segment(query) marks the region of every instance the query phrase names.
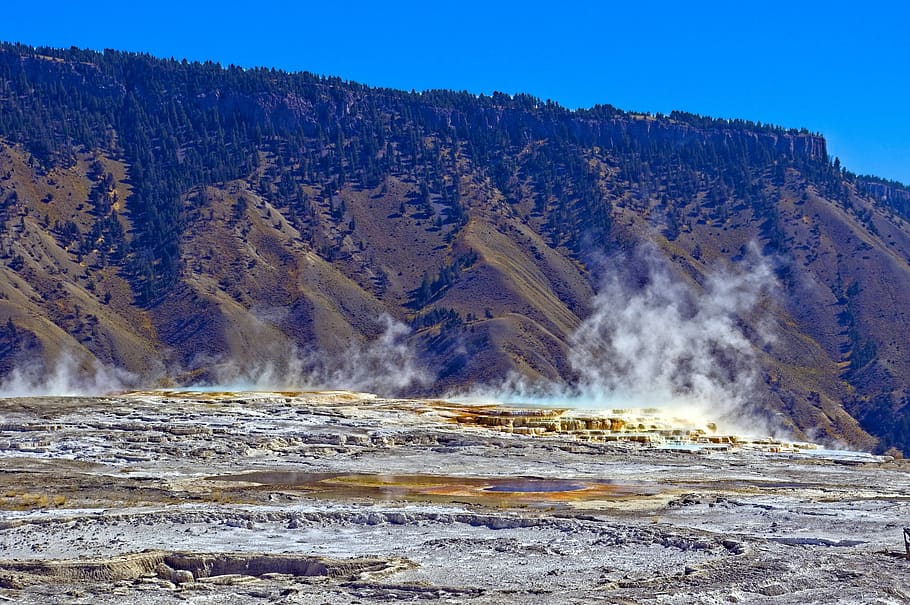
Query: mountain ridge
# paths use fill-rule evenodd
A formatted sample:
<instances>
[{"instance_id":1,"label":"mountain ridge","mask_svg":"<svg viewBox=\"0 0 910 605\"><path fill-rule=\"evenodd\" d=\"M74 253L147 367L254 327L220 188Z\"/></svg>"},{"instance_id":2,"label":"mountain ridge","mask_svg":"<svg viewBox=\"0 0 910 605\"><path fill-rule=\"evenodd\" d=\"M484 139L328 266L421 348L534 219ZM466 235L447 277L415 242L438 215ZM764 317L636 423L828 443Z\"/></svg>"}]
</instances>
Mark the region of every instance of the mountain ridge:
<instances>
[{"instance_id":1,"label":"mountain ridge","mask_svg":"<svg viewBox=\"0 0 910 605\"><path fill-rule=\"evenodd\" d=\"M413 333L400 337L417 351L436 381L389 387L422 394L502 381L512 374L545 381L577 382L578 370L569 362L573 335L596 310L590 307L606 276L619 272L632 282L627 299L655 278L637 251L647 245L698 303L719 266L742 266L754 245L773 268L779 293L757 297L759 307L734 314L760 368L754 395L767 416L780 412L789 430L847 441L857 447L907 447L910 436L910 353L899 339L910 315L910 192L898 183L850 174L828 157L824 137L805 131L675 112L667 116L627 113L607 105L573 111L524 95L391 91L306 74L161 60L143 54L30 48L0 44L0 199L3 224L0 371L9 372L25 359L67 349L149 379L164 376L217 380L234 361L255 369L277 364L287 373L305 352L344 357L353 345L362 352L389 330L384 315L409 325ZM774 324L775 342L762 342L762 322ZM328 377L332 368L309 369Z\"/></svg>"}]
</instances>

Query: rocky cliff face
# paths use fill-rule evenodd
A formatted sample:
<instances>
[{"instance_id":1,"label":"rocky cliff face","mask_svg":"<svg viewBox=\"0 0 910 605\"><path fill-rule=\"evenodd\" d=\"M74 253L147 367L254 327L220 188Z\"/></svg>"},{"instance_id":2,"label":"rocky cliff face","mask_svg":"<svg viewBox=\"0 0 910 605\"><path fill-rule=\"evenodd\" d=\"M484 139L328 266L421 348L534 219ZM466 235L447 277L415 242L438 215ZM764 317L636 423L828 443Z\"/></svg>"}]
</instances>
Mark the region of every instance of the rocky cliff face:
<instances>
[{"instance_id":1,"label":"rocky cliff face","mask_svg":"<svg viewBox=\"0 0 910 605\"><path fill-rule=\"evenodd\" d=\"M908 446L910 354L902 337L910 311L910 231L906 188L844 172L829 162L823 138L809 133L676 113L666 116L631 114L606 106L574 112L525 96L476 97L443 91L409 94L299 74L162 61L141 55L5 47L0 48L0 208L0 368L7 393L50 378L81 377L83 389L117 384L200 381L268 386L324 385L426 394L504 383L514 396L529 396L535 384L566 397L583 394L632 400L707 397L727 412L746 405L798 434L837 438L862 447ZM622 376L649 377L638 390Z\"/></svg>"}]
</instances>

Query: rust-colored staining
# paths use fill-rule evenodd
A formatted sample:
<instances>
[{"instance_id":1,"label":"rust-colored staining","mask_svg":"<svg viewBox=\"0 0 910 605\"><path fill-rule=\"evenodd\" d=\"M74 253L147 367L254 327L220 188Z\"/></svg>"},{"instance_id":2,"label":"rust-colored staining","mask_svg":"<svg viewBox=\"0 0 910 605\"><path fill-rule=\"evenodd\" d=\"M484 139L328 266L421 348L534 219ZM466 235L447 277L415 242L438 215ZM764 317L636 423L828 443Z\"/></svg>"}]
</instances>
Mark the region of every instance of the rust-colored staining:
<instances>
[{"instance_id":1,"label":"rust-colored staining","mask_svg":"<svg viewBox=\"0 0 910 605\"><path fill-rule=\"evenodd\" d=\"M735 437L715 435L716 427L713 423L700 423L694 420L663 415L660 410L590 410L502 406L476 406L439 402L434 405L439 415L463 426L476 426L504 433L535 436L556 436L573 438L577 440L603 443L620 441L644 444L653 444L669 442L706 443L735 443Z\"/></svg>"},{"instance_id":2,"label":"rust-colored staining","mask_svg":"<svg viewBox=\"0 0 910 605\"><path fill-rule=\"evenodd\" d=\"M253 483L263 488L305 492L323 498L420 501L443 502L461 502L491 506L552 506L560 503L611 500L656 494L656 487L640 484L619 484L604 480L531 477L468 477L423 475L304 473L289 471L261 471L227 476L209 477L212 481Z\"/></svg>"},{"instance_id":3,"label":"rust-colored staining","mask_svg":"<svg viewBox=\"0 0 910 605\"><path fill-rule=\"evenodd\" d=\"M530 404L472 404L442 400L385 399L372 394L353 391L278 391L248 392L175 390L124 393L128 397L154 396L214 405L250 402L254 400L283 400L287 404L312 404L343 409L343 415L355 416L367 413L369 409L400 412L444 424L481 429L518 436L551 438L622 447L633 445L672 451L702 452L747 449L769 453L798 454L818 448L816 444L801 442L786 442L771 438L762 438L719 432L716 424L703 417L697 409L660 408L597 409L537 406Z\"/></svg>"}]
</instances>

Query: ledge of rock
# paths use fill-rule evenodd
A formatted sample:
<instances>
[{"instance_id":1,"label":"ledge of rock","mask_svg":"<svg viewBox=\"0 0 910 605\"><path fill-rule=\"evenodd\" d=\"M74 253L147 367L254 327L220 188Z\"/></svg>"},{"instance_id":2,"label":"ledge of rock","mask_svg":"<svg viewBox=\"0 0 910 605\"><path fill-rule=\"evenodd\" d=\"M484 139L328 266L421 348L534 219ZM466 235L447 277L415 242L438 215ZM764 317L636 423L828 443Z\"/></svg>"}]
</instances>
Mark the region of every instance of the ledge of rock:
<instances>
[{"instance_id":1,"label":"ledge of rock","mask_svg":"<svg viewBox=\"0 0 910 605\"><path fill-rule=\"evenodd\" d=\"M15 589L30 585L57 582L85 582L135 580L146 577L160 577L176 584L184 584L197 579L228 575L261 576L268 574L280 574L294 576L322 576L338 579L361 580L389 574L416 566L405 558L382 558L365 557L338 559L292 554L236 553L207 553L146 551L106 558L90 559L30 561L18 560L0 560L0 587Z\"/></svg>"}]
</instances>

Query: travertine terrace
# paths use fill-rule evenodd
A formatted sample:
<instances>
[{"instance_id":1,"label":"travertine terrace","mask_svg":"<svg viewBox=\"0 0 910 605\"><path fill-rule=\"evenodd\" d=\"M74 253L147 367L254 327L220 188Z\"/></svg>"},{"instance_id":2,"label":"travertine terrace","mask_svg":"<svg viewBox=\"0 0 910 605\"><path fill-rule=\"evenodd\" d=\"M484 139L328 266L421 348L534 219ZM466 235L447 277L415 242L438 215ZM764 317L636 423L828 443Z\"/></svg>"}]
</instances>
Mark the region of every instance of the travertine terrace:
<instances>
[{"instance_id":1,"label":"travertine terrace","mask_svg":"<svg viewBox=\"0 0 910 605\"><path fill-rule=\"evenodd\" d=\"M349 392L289 393L145 392L97 398L0 399L0 599L26 603L354 603L413 601L457 603L902 603L910 599L910 563L903 556L902 527L908 523L910 479L904 461L838 451L811 444L729 435L708 422L673 418L660 410L582 410L389 399Z\"/></svg>"}]
</instances>

